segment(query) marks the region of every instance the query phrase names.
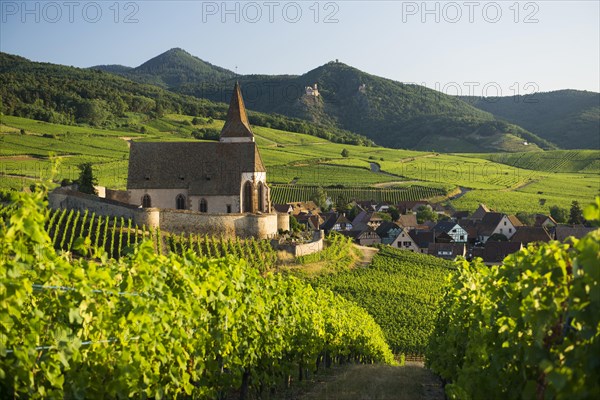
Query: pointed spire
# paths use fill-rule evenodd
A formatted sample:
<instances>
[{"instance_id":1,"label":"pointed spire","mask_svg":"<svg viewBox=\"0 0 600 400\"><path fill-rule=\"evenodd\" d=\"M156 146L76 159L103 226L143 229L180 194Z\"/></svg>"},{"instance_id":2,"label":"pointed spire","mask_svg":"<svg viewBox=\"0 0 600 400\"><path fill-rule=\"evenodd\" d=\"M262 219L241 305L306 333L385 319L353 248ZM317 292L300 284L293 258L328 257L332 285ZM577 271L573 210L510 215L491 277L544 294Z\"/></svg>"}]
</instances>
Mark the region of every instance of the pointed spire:
<instances>
[{"instance_id":1,"label":"pointed spire","mask_svg":"<svg viewBox=\"0 0 600 400\"><path fill-rule=\"evenodd\" d=\"M221 132L220 137L222 142L239 142L254 141L254 136L249 123L240 87L239 82L236 82L233 92L228 112L226 121Z\"/></svg>"}]
</instances>

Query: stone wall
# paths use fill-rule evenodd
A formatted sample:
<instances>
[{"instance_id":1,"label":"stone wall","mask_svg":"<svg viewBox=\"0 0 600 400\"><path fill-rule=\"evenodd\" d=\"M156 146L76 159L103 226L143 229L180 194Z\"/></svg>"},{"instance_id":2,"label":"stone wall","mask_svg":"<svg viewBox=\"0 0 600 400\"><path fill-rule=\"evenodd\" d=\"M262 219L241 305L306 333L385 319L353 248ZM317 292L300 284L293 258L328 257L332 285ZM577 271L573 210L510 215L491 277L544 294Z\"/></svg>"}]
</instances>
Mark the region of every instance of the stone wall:
<instances>
[{"instance_id":1,"label":"stone wall","mask_svg":"<svg viewBox=\"0 0 600 400\"><path fill-rule=\"evenodd\" d=\"M277 214L210 214L184 210L160 210L160 225L161 229L174 232L184 232L229 237L237 237L246 238L250 237L265 238L274 237L277 233Z\"/></svg>"},{"instance_id":2,"label":"stone wall","mask_svg":"<svg viewBox=\"0 0 600 400\"><path fill-rule=\"evenodd\" d=\"M54 209L63 209L88 210L100 216L115 216L130 219L139 226L158 227L165 231L194 233L228 237L245 237L267 238L274 237L278 230L278 217L277 213L265 214L210 214L184 210L149 208L144 208L70 190L60 187L49 194L49 206Z\"/></svg>"},{"instance_id":3,"label":"stone wall","mask_svg":"<svg viewBox=\"0 0 600 400\"><path fill-rule=\"evenodd\" d=\"M315 253L324 249L324 230L314 232L311 242L299 244L278 244L277 241L272 241L272 245L278 249L285 251L291 254L296 257L307 255Z\"/></svg>"}]
</instances>

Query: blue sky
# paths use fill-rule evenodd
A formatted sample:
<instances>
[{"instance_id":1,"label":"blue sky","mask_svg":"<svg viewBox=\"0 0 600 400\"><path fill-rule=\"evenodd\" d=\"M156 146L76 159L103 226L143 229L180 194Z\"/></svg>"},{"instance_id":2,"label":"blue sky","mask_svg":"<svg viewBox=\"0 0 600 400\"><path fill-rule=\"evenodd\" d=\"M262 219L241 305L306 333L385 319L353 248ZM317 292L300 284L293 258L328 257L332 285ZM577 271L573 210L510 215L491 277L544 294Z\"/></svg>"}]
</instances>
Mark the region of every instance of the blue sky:
<instances>
[{"instance_id":1,"label":"blue sky","mask_svg":"<svg viewBox=\"0 0 600 400\"><path fill-rule=\"evenodd\" d=\"M209 62L245 74L301 74L335 59L370 73L399 81L419 83L452 94L512 95L569 88L584 90L600 91L600 10L598 1L495 1L420 2L395 1L258 1L254 2L186 1L14 1L0 0L0 50L34 60L84 67L100 64L119 64L135 66L173 47L180 47Z\"/></svg>"}]
</instances>

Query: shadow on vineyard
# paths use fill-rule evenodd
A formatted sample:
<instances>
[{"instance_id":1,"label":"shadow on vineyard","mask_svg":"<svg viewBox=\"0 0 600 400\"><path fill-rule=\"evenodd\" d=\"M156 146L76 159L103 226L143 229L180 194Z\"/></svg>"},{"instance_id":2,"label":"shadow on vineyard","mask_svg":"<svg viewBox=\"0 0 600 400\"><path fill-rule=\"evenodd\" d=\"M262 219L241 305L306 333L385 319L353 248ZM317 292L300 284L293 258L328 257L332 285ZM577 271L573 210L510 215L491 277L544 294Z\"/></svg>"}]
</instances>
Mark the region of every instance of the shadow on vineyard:
<instances>
[{"instance_id":1,"label":"shadow on vineyard","mask_svg":"<svg viewBox=\"0 0 600 400\"><path fill-rule=\"evenodd\" d=\"M323 276L311 281L317 286L328 288L365 308L382 328L387 340L394 352L409 355L423 355L434 327L447 276L455 270L452 262L431 256L395 249L388 246L381 246L379 252L374 257L370 266L339 273L335 275Z\"/></svg>"},{"instance_id":2,"label":"shadow on vineyard","mask_svg":"<svg viewBox=\"0 0 600 400\"><path fill-rule=\"evenodd\" d=\"M151 241L145 240L119 259L71 257L56 253L54 245L66 246L77 233L80 220L104 234L93 239L104 242L107 236L116 237L115 231L130 224L116 224L112 234L107 224L95 224L75 213L52 215L57 226L53 240L45 229L49 221L43 193L12 193L12 204L0 211L0 335L3 339L0 355L0 392L7 397L44 398L184 398L223 399L233 394L239 399L262 398L323 369L350 363L395 363L381 329L364 309L325 289L315 289L295 277L269 273L264 274L231 256L218 259L200 258L195 251L184 250L183 243L176 244L182 253L157 251ZM83 254L92 247L89 241L78 244Z\"/></svg>"}]
</instances>

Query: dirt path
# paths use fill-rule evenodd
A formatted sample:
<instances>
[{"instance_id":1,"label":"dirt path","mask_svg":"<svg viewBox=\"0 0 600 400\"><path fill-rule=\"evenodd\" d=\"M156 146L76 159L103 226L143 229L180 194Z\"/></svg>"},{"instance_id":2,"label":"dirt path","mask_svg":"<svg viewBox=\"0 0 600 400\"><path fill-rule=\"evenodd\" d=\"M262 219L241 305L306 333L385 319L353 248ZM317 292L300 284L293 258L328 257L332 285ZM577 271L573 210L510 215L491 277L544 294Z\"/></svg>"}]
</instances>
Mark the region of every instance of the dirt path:
<instances>
[{"instance_id":1,"label":"dirt path","mask_svg":"<svg viewBox=\"0 0 600 400\"><path fill-rule=\"evenodd\" d=\"M362 254L362 258L360 261L359 266L366 267L371 264L371 262L374 256L379 250L380 249L375 248L362 246L355 244L352 245L359 250Z\"/></svg>"},{"instance_id":2,"label":"dirt path","mask_svg":"<svg viewBox=\"0 0 600 400\"><path fill-rule=\"evenodd\" d=\"M352 365L341 368L332 375L318 378L313 387L303 395L298 397L298 400L444 400L444 392L439 379L430 371L424 368L422 363L408 362L406 366L394 367L383 365Z\"/></svg>"}]
</instances>

